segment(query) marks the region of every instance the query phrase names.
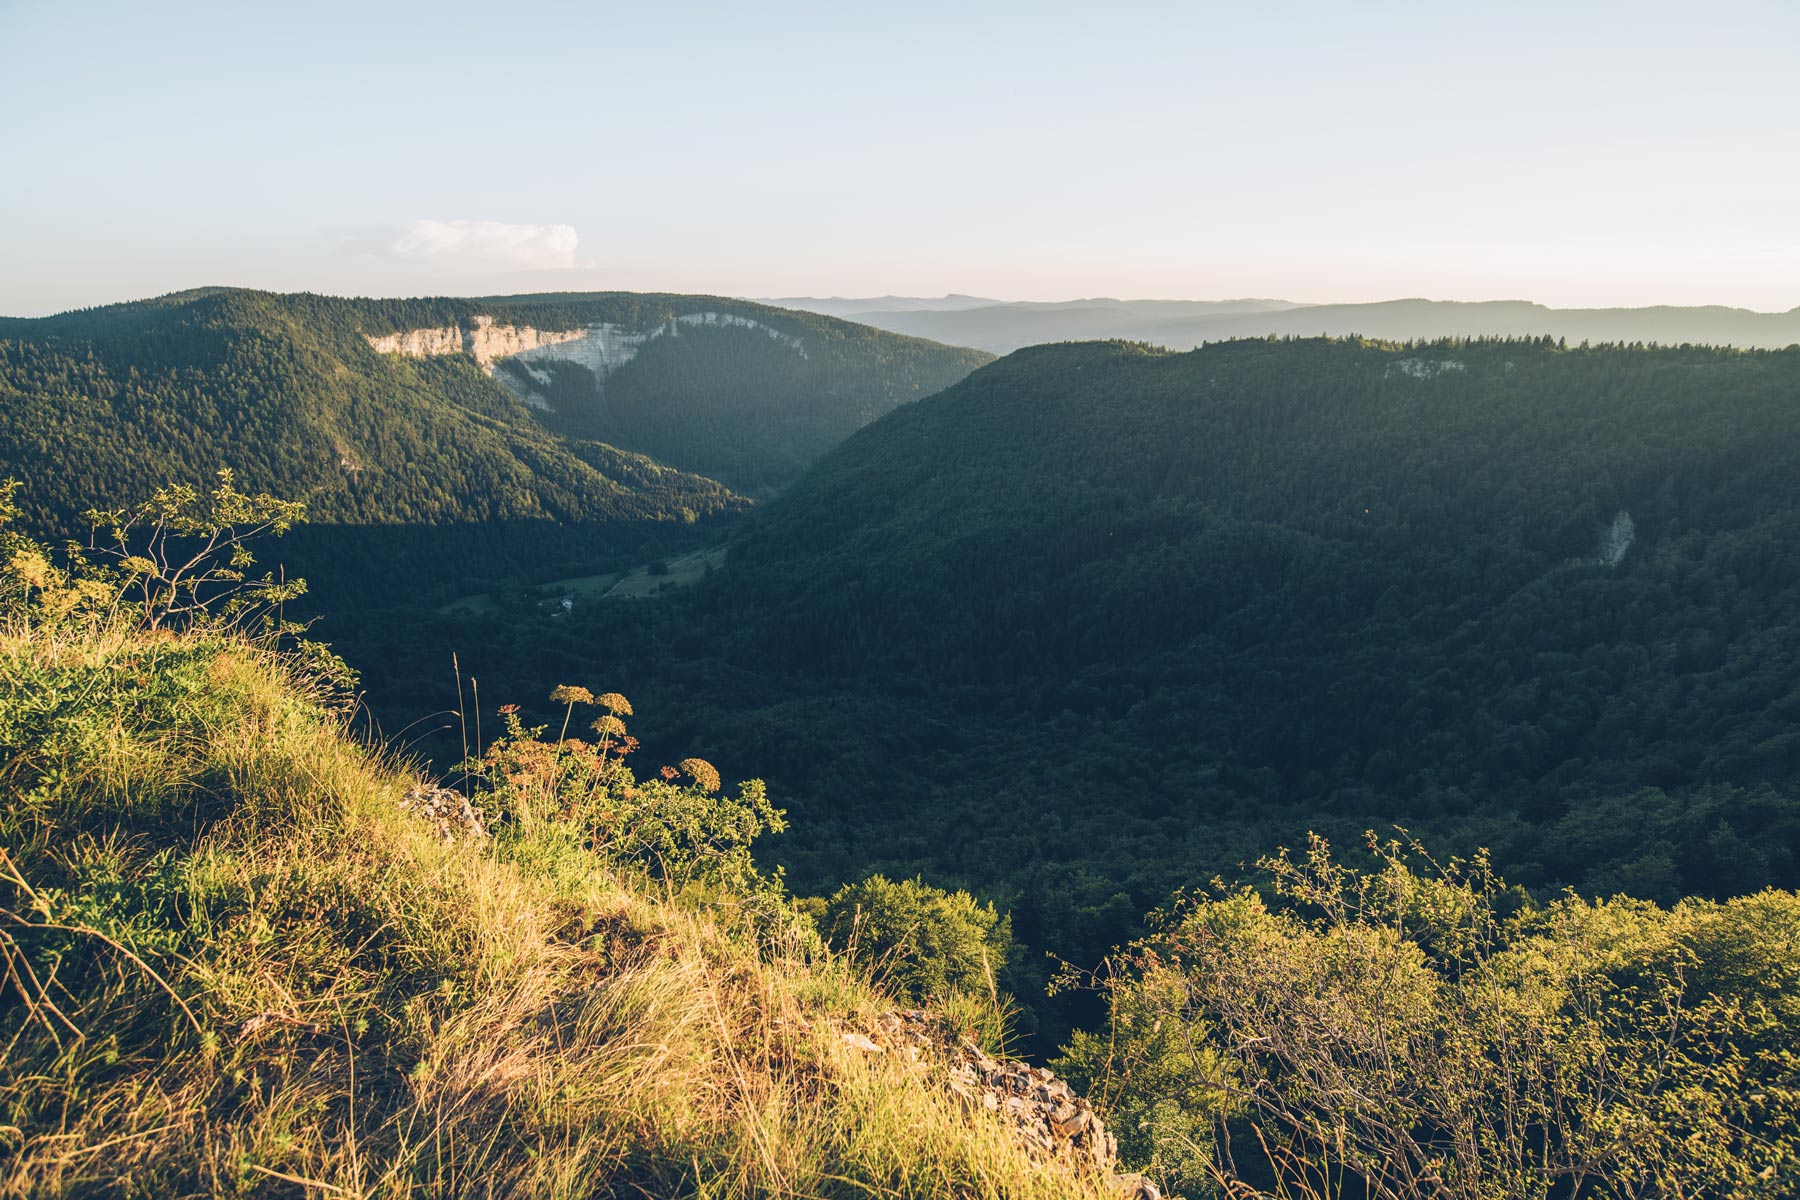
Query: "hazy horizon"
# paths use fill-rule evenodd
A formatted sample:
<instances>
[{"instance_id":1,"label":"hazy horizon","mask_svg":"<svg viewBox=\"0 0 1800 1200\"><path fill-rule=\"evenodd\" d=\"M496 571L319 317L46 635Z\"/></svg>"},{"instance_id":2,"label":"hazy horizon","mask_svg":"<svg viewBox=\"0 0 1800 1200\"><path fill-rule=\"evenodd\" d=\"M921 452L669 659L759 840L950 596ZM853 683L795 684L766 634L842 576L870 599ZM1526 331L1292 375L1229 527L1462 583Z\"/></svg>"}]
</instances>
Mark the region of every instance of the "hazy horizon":
<instances>
[{"instance_id":1,"label":"hazy horizon","mask_svg":"<svg viewBox=\"0 0 1800 1200\"><path fill-rule=\"evenodd\" d=\"M1522 300L1558 308L1716 305L1779 313L1800 305L1800 239L1789 214L1800 176L1788 123L1800 93L1790 62L1800 9L1766 0L1724 0L1697 22L1684 6L1596 1L1468 13L1420 2L1373 6L1201 4L910 6L902 19L815 3L648 11L624 6L322 5L287 11L214 4L10 6L0 10L0 98L21 115L0 193L0 314L30 316L214 285L376 296L630 289L766 297L980 296L1006 300L1278 298L1306 304Z\"/></svg>"},{"instance_id":2,"label":"hazy horizon","mask_svg":"<svg viewBox=\"0 0 1800 1200\"><path fill-rule=\"evenodd\" d=\"M1716 304L1671 305L1652 301L1641 304L1601 305L1552 305L1524 296L1493 296L1467 299L1432 296L1385 296L1354 300L1298 300L1273 295L1210 296L1052 295L1037 297L979 295L962 292L940 292L933 294L903 294L887 291L858 294L792 294L781 296L721 292L716 289L697 288L685 293L668 288L629 288L599 283L589 286L575 286L559 275L555 286L522 281L513 286L473 287L457 290L410 290L400 287L385 290L337 291L321 288L275 288L250 284L213 282L140 295L125 295L36 312L0 311L0 318L32 318L109 305L134 303L198 291L235 288L280 293L307 292L350 299L424 299L453 296L511 296L551 293L582 293L631 291L720 296L776 306L814 302L824 305L882 301L923 302L962 299L980 302L978 306L1117 304L1229 304L1235 302L1269 302L1281 304L1282 310L1410 303L1440 304L1531 305L1554 311L1717 308L1771 317L1800 311L1800 304L1781 309L1760 309L1742 305ZM872 304L868 311L879 312L881 307Z\"/></svg>"}]
</instances>

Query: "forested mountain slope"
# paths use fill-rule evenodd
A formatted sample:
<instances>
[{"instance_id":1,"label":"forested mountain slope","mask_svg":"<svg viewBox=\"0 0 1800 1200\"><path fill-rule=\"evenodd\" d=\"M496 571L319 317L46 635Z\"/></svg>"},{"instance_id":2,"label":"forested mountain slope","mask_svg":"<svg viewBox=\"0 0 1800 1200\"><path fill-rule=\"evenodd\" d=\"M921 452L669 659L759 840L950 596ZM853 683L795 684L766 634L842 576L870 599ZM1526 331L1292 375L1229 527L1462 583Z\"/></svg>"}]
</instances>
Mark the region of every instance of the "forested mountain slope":
<instances>
[{"instance_id":1,"label":"forested mountain slope","mask_svg":"<svg viewBox=\"0 0 1800 1200\"><path fill-rule=\"evenodd\" d=\"M483 674L538 671L602 652L677 722L645 728L646 743L749 762L802 819L778 847L800 887L875 866L977 884L1010 903L1026 941L1068 953L1102 949L1169 891L1319 828L1349 836L1400 821L1451 847L1490 846L1514 883L1656 897L1732 894L1800 880L1800 490L1800 351L1561 349L1548 341L1388 345L1319 341L1241 341L1177 355L1119 343L1025 350L855 435L748 525L713 581L659 615L601 611L551 631L447 630L420 644L421 662L477 642Z\"/></svg>"},{"instance_id":2,"label":"forested mountain slope","mask_svg":"<svg viewBox=\"0 0 1800 1200\"><path fill-rule=\"evenodd\" d=\"M720 480L744 494L758 494L781 488L852 432L895 407L948 386L993 357L984 352L946 346L828 317L715 298L634 296L622 298L512 298L502 317L547 323L554 329L578 319L586 335L568 343L531 350L497 364L496 378L521 398L546 427L572 437L599 439Z\"/></svg>"},{"instance_id":3,"label":"forested mountain slope","mask_svg":"<svg viewBox=\"0 0 1800 1200\"><path fill-rule=\"evenodd\" d=\"M84 509L99 497L140 496L170 481L204 482L221 466L233 467L241 485L307 501L313 524L292 549L317 583L360 597L369 574L403 561L409 587L436 577L481 578L693 541L697 525L746 507L731 484L695 471L712 469L751 488L777 486L830 445L879 413L957 379L982 357L819 317L706 298L615 294L377 302L211 289L36 320L0 320L0 471L23 477L27 515L39 529L79 534Z\"/></svg>"}]
</instances>

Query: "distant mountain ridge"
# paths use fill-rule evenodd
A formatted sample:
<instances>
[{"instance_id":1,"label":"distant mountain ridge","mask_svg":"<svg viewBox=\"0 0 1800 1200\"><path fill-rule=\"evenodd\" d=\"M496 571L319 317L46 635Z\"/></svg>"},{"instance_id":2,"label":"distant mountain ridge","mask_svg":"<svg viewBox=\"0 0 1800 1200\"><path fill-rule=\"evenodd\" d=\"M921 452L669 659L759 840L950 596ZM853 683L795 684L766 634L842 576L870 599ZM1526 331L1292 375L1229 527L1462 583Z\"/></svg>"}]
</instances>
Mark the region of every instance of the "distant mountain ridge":
<instances>
[{"instance_id":1,"label":"distant mountain ridge","mask_svg":"<svg viewBox=\"0 0 1800 1200\"><path fill-rule=\"evenodd\" d=\"M1026 346L1051 342L1119 339L1146 342L1178 350L1239 337L1286 336L1359 336L1398 341L1469 337L1553 337L1575 342L1730 345L1742 348L1780 348L1800 342L1800 309L1768 313L1723 306L1558 309L1527 301L1464 302L1411 299L1355 304L1303 304L1279 300L1186 301L1091 299L1056 302L977 301L974 297L948 296L940 300L887 297L864 300L788 298L776 302L782 306L840 316L891 331L1004 354Z\"/></svg>"},{"instance_id":2,"label":"distant mountain ridge","mask_svg":"<svg viewBox=\"0 0 1800 1200\"><path fill-rule=\"evenodd\" d=\"M234 467L241 486L307 500L314 523L298 544L326 536L318 527L354 527L364 534L317 556L323 576L362 586L375 579L500 578L519 572L583 567L594 559L691 545L703 524L747 508L746 495L778 489L839 440L893 407L950 385L989 357L825 317L714 297L604 293L377 300L211 288L44 318L0 320L0 473L24 479L27 518L48 534L82 533L84 508L102 499L139 497L168 482L205 483L219 467Z\"/></svg>"},{"instance_id":3,"label":"distant mountain ridge","mask_svg":"<svg viewBox=\"0 0 1800 1200\"><path fill-rule=\"evenodd\" d=\"M818 313L851 319L862 313L917 311L960 311L1008 303L994 299L951 293L939 298L907 297L891 295L869 298L811 298L773 299L764 302L778 307Z\"/></svg>"}]
</instances>

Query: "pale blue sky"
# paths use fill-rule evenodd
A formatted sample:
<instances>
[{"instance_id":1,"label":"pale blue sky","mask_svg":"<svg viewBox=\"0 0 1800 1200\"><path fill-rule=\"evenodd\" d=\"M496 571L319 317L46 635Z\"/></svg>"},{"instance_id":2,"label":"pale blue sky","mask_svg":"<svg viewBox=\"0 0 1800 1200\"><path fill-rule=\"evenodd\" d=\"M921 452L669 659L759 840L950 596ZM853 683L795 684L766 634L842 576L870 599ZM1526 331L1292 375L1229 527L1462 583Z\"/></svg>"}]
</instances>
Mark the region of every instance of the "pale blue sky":
<instances>
[{"instance_id":1,"label":"pale blue sky","mask_svg":"<svg viewBox=\"0 0 1800 1200\"><path fill-rule=\"evenodd\" d=\"M7 115L0 183L0 314L33 314L214 283L380 295L588 287L702 291L756 296L958 292L1040 299L1093 295L1346 301L1410 296L1535 299L1554 304L1724 303L1771 310L1800 306L1800 0L1333 3L751 3L109 4L0 0L0 111Z\"/></svg>"}]
</instances>

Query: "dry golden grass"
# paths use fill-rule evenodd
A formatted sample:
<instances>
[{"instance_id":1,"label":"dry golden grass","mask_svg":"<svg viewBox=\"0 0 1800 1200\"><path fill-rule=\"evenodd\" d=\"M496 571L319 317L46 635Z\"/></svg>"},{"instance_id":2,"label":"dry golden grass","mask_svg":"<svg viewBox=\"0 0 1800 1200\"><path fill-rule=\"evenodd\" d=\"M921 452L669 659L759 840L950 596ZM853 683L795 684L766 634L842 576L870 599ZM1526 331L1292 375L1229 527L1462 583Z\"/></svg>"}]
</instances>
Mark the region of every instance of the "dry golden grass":
<instances>
[{"instance_id":1,"label":"dry golden grass","mask_svg":"<svg viewBox=\"0 0 1800 1200\"><path fill-rule=\"evenodd\" d=\"M346 736L342 723L278 656L224 637L143 635L111 626L53 632L16 627L0 633L0 1049L0 1196L719 1196L1039 1197L1103 1195L1103 1183L1037 1164L995 1123L967 1112L915 1068L849 1048L834 1024L869 1018L884 1002L853 973L782 922L746 919L726 895L672 897L631 876L607 873L568 831L549 826L486 842L443 843L398 803L416 775Z\"/></svg>"}]
</instances>

